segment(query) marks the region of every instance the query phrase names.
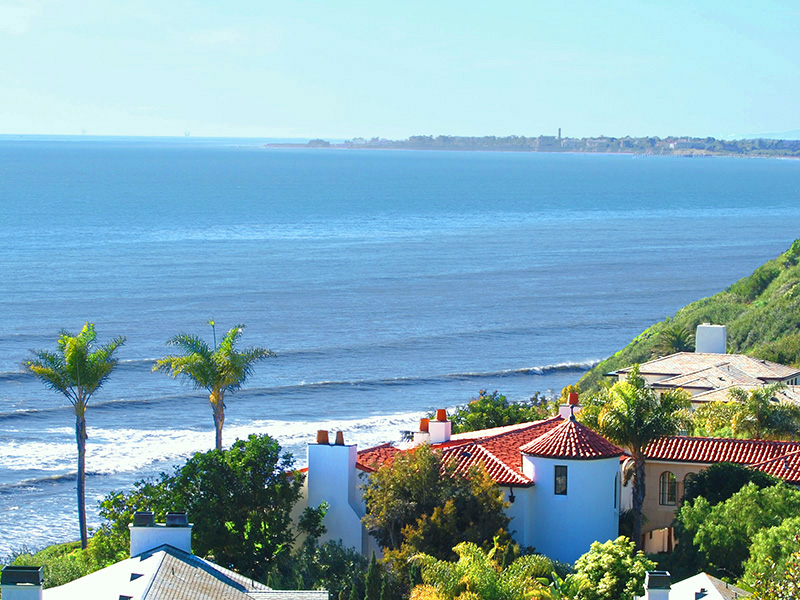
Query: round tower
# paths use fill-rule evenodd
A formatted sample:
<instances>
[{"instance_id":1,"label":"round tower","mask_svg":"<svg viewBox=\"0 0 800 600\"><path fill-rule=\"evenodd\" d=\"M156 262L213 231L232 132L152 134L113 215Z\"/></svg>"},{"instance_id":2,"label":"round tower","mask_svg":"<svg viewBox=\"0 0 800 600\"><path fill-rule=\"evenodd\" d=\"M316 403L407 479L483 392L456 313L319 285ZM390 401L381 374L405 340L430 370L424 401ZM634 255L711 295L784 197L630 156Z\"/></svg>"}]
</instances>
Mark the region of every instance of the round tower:
<instances>
[{"instance_id":1,"label":"round tower","mask_svg":"<svg viewBox=\"0 0 800 600\"><path fill-rule=\"evenodd\" d=\"M570 416L558 426L520 448L523 455L523 473L534 481L532 507L534 528L533 545L537 551L553 559L571 563L588 551L592 542L615 539L618 535L620 480L620 457L624 451Z\"/></svg>"}]
</instances>

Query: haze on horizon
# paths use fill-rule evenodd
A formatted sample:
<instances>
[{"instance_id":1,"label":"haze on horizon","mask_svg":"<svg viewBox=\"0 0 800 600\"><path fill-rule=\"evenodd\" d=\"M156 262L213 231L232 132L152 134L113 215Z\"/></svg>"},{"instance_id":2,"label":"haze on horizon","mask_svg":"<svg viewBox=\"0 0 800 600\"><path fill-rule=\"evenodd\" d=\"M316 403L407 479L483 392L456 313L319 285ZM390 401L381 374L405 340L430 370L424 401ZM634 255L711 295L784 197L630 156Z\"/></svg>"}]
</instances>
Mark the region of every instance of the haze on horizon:
<instances>
[{"instance_id":1,"label":"haze on horizon","mask_svg":"<svg viewBox=\"0 0 800 600\"><path fill-rule=\"evenodd\" d=\"M489 6L455 1L390 3L359 0L312 0L299 3L246 0L237 3L139 0L117 4L94 0L0 0L0 113L0 134L139 135L300 138L405 137L417 134L484 135L554 135L560 126L565 136L684 135L726 138L799 129L796 99L800 92L800 5L794 0L674 2L498 1Z\"/></svg>"}]
</instances>

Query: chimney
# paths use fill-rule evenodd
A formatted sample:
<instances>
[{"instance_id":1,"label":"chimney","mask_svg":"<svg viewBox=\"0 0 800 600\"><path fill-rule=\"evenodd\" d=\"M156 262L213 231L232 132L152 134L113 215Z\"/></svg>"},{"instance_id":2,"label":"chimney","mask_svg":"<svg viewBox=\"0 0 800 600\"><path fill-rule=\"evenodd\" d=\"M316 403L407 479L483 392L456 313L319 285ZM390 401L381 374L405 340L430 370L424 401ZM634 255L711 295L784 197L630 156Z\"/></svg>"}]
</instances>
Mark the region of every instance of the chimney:
<instances>
[{"instance_id":1,"label":"chimney","mask_svg":"<svg viewBox=\"0 0 800 600\"><path fill-rule=\"evenodd\" d=\"M725 325L715 325L704 323L697 326L695 344L696 347L695 352L700 353L706 353L727 354L727 334Z\"/></svg>"},{"instance_id":2,"label":"chimney","mask_svg":"<svg viewBox=\"0 0 800 600\"><path fill-rule=\"evenodd\" d=\"M424 443L430 443L429 422L430 420L427 418L421 418L420 420L419 431L414 433L413 440L414 446L420 445Z\"/></svg>"},{"instance_id":3,"label":"chimney","mask_svg":"<svg viewBox=\"0 0 800 600\"><path fill-rule=\"evenodd\" d=\"M645 600L669 600L670 590L670 573L666 571L647 571L645 579Z\"/></svg>"},{"instance_id":4,"label":"chimney","mask_svg":"<svg viewBox=\"0 0 800 600\"><path fill-rule=\"evenodd\" d=\"M345 445L343 433L338 431L335 444L323 443L309 444L307 448L307 461L308 467L306 479L308 507L318 507L323 501L328 503L328 511L325 518L326 534L322 536L322 541L341 539L345 545L362 552L362 528L359 520L364 516L361 506L361 496L357 486L358 480L357 462L358 458L357 444Z\"/></svg>"},{"instance_id":5,"label":"chimney","mask_svg":"<svg viewBox=\"0 0 800 600\"><path fill-rule=\"evenodd\" d=\"M43 596L42 592L43 588L43 567L29 566L4 566L0 575L0 592L4 600L42 600Z\"/></svg>"},{"instance_id":6,"label":"chimney","mask_svg":"<svg viewBox=\"0 0 800 600\"><path fill-rule=\"evenodd\" d=\"M162 545L168 545L191 554L191 533L193 525L188 522L188 518L186 512L168 512L166 516L166 522L162 524L155 524L154 514L150 511L139 511L134 514L133 523L129 525L130 533L130 553L132 557L155 549Z\"/></svg>"},{"instance_id":7,"label":"chimney","mask_svg":"<svg viewBox=\"0 0 800 600\"><path fill-rule=\"evenodd\" d=\"M446 409L437 409L435 420L429 421L428 426L431 444L435 444L450 441L452 430L452 422L448 420Z\"/></svg>"},{"instance_id":8,"label":"chimney","mask_svg":"<svg viewBox=\"0 0 800 600\"><path fill-rule=\"evenodd\" d=\"M564 405L559 405L559 416L566 420L574 417L573 416L574 412L579 412L581 408L579 401L579 395L575 392L570 392L568 396L568 403Z\"/></svg>"}]
</instances>

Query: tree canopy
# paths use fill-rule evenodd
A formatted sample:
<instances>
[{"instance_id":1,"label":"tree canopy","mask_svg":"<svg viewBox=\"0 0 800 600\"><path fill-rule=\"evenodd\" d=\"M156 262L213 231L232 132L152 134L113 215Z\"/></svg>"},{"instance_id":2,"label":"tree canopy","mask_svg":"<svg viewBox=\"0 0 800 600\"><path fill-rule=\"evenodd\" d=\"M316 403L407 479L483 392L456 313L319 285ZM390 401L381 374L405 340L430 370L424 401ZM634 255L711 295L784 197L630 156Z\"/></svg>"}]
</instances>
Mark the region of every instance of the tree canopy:
<instances>
[{"instance_id":1,"label":"tree canopy","mask_svg":"<svg viewBox=\"0 0 800 600\"><path fill-rule=\"evenodd\" d=\"M407 559L418 553L425 553L440 559L454 559L453 549L459 542L468 541L488 549L492 547L496 536L508 541L507 527L509 520L504 511L506 506L502 493L483 468L475 466L467 475L455 474L453 465L443 463L441 452L432 449L426 444L411 451L398 454L391 465L385 465L370 476L364 491L367 513L363 522L386 552L385 556L394 566L399 576L404 577L407 570Z\"/></svg>"},{"instance_id":2,"label":"tree canopy","mask_svg":"<svg viewBox=\"0 0 800 600\"><path fill-rule=\"evenodd\" d=\"M217 347L214 329L215 346L213 351L206 342L197 336L181 333L168 340L167 344L181 350L183 354L167 356L157 361L152 370L166 372L174 377L180 376L196 388L208 391L214 420L216 437L216 450L222 450L222 431L225 415L225 407L224 397L226 393L233 393L241 387L252 373L256 363L276 354L267 348L253 347L238 351L236 347L245 326L240 324L230 329L223 337ZM215 323L210 321L213 330Z\"/></svg>"},{"instance_id":3,"label":"tree canopy","mask_svg":"<svg viewBox=\"0 0 800 600\"><path fill-rule=\"evenodd\" d=\"M713 506L702 496L696 498L692 504L684 504L679 511L677 518L700 551L705 565L718 569L721 573L741 577L744 572L744 563L748 559L751 545L757 533L763 529L779 525L784 519L800 516L800 492L782 483L761 489L754 483L749 483L728 499Z\"/></svg>"},{"instance_id":4,"label":"tree canopy","mask_svg":"<svg viewBox=\"0 0 800 600\"><path fill-rule=\"evenodd\" d=\"M412 560L421 564L422 584L415 587L411 594L411 600L528 600L544 587L538 578L549 577L553 570L553 563L546 557L539 555L526 555L518 558L510 565L503 569L494 558L497 547L487 552L474 543L464 542L454 547L453 551L458 558L454 561L440 560L425 554L416 555Z\"/></svg>"},{"instance_id":5,"label":"tree canopy","mask_svg":"<svg viewBox=\"0 0 800 600\"><path fill-rule=\"evenodd\" d=\"M460 433L545 419L554 414L555 410L554 403L542 397L537 394L528 400L521 402L511 402L503 395L496 391L489 393L485 390L480 390L478 396L472 399L465 405L458 407L450 417L453 433Z\"/></svg>"},{"instance_id":6,"label":"tree canopy","mask_svg":"<svg viewBox=\"0 0 800 600\"><path fill-rule=\"evenodd\" d=\"M590 583L578 593L579 600L631 600L644 592L643 586L646 572L655 568L656 564L644 556L643 552L635 550L635 544L626 537L622 536L614 540L610 540L604 543L594 542L589 551L578 559L575 564L575 572L586 579Z\"/></svg>"},{"instance_id":7,"label":"tree canopy","mask_svg":"<svg viewBox=\"0 0 800 600\"><path fill-rule=\"evenodd\" d=\"M294 461L290 454L282 452L278 442L267 435L250 435L247 440L237 440L229 449L197 453L171 475L164 474L155 482L139 481L130 493L110 493L101 504L101 516L108 522L103 526L107 534L120 536L124 544L127 540L128 526L136 510L151 510L161 519L169 510L186 510L192 520L203 524L193 530L193 549L197 555L213 557L214 562L256 579L265 580L276 562L289 553L296 536L291 516L292 509L300 497L303 475L293 470Z\"/></svg>"},{"instance_id":8,"label":"tree canopy","mask_svg":"<svg viewBox=\"0 0 800 600\"><path fill-rule=\"evenodd\" d=\"M753 483L761 489L778 484L778 480L767 473L738 464L727 462L721 462L713 464L698 473L692 473L686 476L684 486L684 492L682 503L693 503L695 499L701 496L705 498L711 506L715 505L730 498L746 484Z\"/></svg>"},{"instance_id":9,"label":"tree canopy","mask_svg":"<svg viewBox=\"0 0 800 600\"><path fill-rule=\"evenodd\" d=\"M645 448L652 442L661 437L676 434L689 420L690 395L680 389L659 393L650 388L640 374L638 365L634 365L625 381L616 382L610 389L595 394L579 414L581 421L594 428L604 437L629 451L633 461L632 492L633 538L638 548L641 544L642 510L645 494Z\"/></svg>"}]
</instances>

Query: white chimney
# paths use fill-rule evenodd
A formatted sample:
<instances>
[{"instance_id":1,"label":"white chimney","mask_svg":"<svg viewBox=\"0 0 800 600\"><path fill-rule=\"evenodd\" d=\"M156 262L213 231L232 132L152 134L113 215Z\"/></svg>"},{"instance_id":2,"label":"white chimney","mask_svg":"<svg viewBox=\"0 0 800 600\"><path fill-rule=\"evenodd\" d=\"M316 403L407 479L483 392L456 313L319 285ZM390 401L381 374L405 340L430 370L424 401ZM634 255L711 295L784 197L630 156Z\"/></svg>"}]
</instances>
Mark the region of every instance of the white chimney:
<instances>
[{"instance_id":1,"label":"white chimney","mask_svg":"<svg viewBox=\"0 0 800 600\"><path fill-rule=\"evenodd\" d=\"M418 446L425 443L430 443L431 436L429 430L429 424L430 420L427 418L421 418L420 421L419 431L414 432L413 441L413 446Z\"/></svg>"},{"instance_id":2,"label":"white chimney","mask_svg":"<svg viewBox=\"0 0 800 600\"><path fill-rule=\"evenodd\" d=\"M695 344L696 347L695 352L700 353L706 353L727 354L727 334L725 325L715 325L704 323L697 326Z\"/></svg>"},{"instance_id":3,"label":"white chimney","mask_svg":"<svg viewBox=\"0 0 800 600\"><path fill-rule=\"evenodd\" d=\"M317 434L317 443L308 445L308 470L307 475L308 507L317 507L324 501L329 505L324 521L327 530L321 541L341 539L344 545L362 552L362 528L360 519L364 516L360 495L357 488L357 445L345 445L343 433L337 432L335 444L330 444L327 430L320 430Z\"/></svg>"},{"instance_id":4,"label":"white chimney","mask_svg":"<svg viewBox=\"0 0 800 600\"><path fill-rule=\"evenodd\" d=\"M430 420L428 426L430 437L430 443L433 444L441 443L450 441L452 430L452 423L447 417L446 409L437 409L435 420Z\"/></svg>"},{"instance_id":5,"label":"white chimney","mask_svg":"<svg viewBox=\"0 0 800 600\"><path fill-rule=\"evenodd\" d=\"M147 511L140 511L135 513L133 523L129 525L130 535L130 553L132 557L155 549L163 545L168 545L191 554L191 533L193 525L188 523L186 512L167 512L165 524L155 524L153 512Z\"/></svg>"},{"instance_id":6,"label":"white chimney","mask_svg":"<svg viewBox=\"0 0 800 600\"><path fill-rule=\"evenodd\" d=\"M34 566L4 566L0 575L0 590L3 600L42 600L43 596L42 592L43 588L43 568Z\"/></svg>"},{"instance_id":7,"label":"white chimney","mask_svg":"<svg viewBox=\"0 0 800 600\"><path fill-rule=\"evenodd\" d=\"M645 581L645 600L669 600L670 592L670 573L666 571L647 571Z\"/></svg>"}]
</instances>

